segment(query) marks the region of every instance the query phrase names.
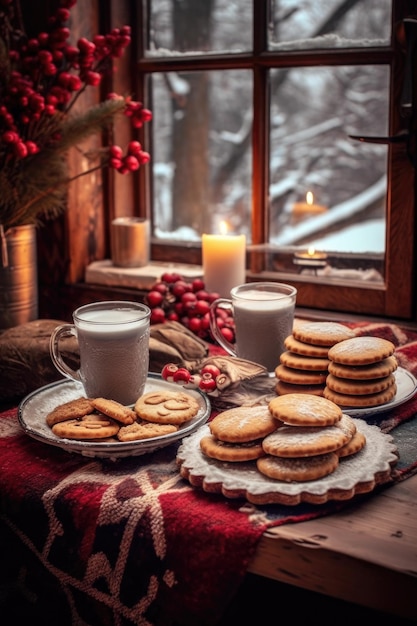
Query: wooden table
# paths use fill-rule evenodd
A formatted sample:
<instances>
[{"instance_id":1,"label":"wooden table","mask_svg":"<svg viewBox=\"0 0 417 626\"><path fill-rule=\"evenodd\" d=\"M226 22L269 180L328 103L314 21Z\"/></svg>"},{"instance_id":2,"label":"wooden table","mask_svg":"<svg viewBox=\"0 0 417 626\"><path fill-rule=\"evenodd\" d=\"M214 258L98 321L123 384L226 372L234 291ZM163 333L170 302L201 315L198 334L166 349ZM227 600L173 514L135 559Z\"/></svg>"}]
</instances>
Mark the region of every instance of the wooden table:
<instances>
[{"instance_id":1,"label":"wooden table","mask_svg":"<svg viewBox=\"0 0 417 626\"><path fill-rule=\"evenodd\" d=\"M364 502L338 513L321 518L295 524L286 524L270 529L263 535L254 558L249 567L250 572L323 594L409 619L417 619L417 474L405 481L388 488Z\"/></svg>"}]
</instances>

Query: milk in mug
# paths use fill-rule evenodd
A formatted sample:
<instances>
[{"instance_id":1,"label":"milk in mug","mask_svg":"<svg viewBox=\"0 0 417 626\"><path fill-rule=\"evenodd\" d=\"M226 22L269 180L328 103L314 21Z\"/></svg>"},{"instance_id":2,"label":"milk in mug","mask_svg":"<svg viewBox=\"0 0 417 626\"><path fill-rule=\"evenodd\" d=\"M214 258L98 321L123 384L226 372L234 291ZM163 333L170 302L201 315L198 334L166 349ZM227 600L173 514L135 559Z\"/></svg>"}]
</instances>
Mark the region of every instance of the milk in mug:
<instances>
[{"instance_id":1,"label":"milk in mug","mask_svg":"<svg viewBox=\"0 0 417 626\"><path fill-rule=\"evenodd\" d=\"M284 343L285 338L292 333L295 305L295 300L291 302L288 295L253 289L255 290L248 290L241 294L242 299L238 298L234 299L233 304L235 322L236 344L237 356L264 365L269 372L273 372L279 363L281 353L285 350Z\"/></svg>"},{"instance_id":2,"label":"milk in mug","mask_svg":"<svg viewBox=\"0 0 417 626\"><path fill-rule=\"evenodd\" d=\"M148 374L149 360L150 311L146 305L119 301L114 302L95 303L81 307L73 313L74 324L62 326L55 330L51 339L51 355L56 367L66 376L81 381L88 397L104 397L115 400L126 405L135 403L144 390ZM75 372L63 363L58 347L59 338L66 334L74 334L78 340L80 355L80 369Z\"/></svg>"}]
</instances>

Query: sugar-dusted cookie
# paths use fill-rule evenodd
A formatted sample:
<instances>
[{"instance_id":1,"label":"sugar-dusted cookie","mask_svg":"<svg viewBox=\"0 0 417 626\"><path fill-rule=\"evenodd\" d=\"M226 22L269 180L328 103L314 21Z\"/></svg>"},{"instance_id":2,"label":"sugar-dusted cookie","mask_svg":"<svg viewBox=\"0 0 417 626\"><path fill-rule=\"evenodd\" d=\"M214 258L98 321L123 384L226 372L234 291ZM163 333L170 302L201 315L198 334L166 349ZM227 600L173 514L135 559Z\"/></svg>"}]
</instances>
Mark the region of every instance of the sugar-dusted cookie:
<instances>
[{"instance_id":1,"label":"sugar-dusted cookie","mask_svg":"<svg viewBox=\"0 0 417 626\"><path fill-rule=\"evenodd\" d=\"M374 394L385 390L395 383L395 376L392 374L383 378L374 379L358 380L340 378L333 375L329 374L326 380L326 385L331 390L342 394L357 395Z\"/></svg>"},{"instance_id":2,"label":"sugar-dusted cookie","mask_svg":"<svg viewBox=\"0 0 417 626\"><path fill-rule=\"evenodd\" d=\"M396 371L398 367L398 363L394 354L382 360L374 363L363 365L345 365L330 361L328 367L328 372L340 378L345 378L359 380L363 380L383 378Z\"/></svg>"},{"instance_id":3,"label":"sugar-dusted cookie","mask_svg":"<svg viewBox=\"0 0 417 626\"><path fill-rule=\"evenodd\" d=\"M278 395L283 395L291 393L303 393L312 394L318 396L323 396L324 386L325 388L325 383L320 384L308 385L289 383L282 381L278 381L275 387L275 390Z\"/></svg>"},{"instance_id":4,"label":"sugar-dusted cookie","mask_svg":"<svg viewBox=\"0 0 417 626\"><path fill-rule=\"evenodd\" d=\"M116 421L106 416L98 414L89 414L79 419L73 419L57 423L52 426L52 430L55 435L59 437L68 439L87 440L103 439L114 436L118 433L120 426Z\"/></svg>"},{"instance_id":5,"label":"sugar-dusted cookie","mask_svg":"<svg viewBox=\"0 0 417 626\"><path fill-rule=\"evenodd\" d=\"M125 426L121 426L117 434L118 439L123 442L148 439L174 433L178 431L178 426L170 424L159 424L140 420Z\"/></svg>"},{"instance_id":6,"label":"sugar-dusted cookie","mask_svg":"<svg viewBox=\"0 0 417 626\"><path fill-rule=\"evenodd\" d=\"M95 409L90 399L84 397L80 397L56 406L52 411L47 414L46 421L49 426L52 426L57 423L71 419L75 419L80 418L88 414L92 413Z\"/></svg>"},{"instance_id":7,"label":"sugar-dusted cookie","mask_svg":"<svg viewBox=\"0 0 417 626\"><path fill-rule=\"evenodd\" d=\"M305 343L324 346L332 346L337 343L346 339L355 337L355 332L351 329L344 325L336 322L326 321L322 322L309 322L293 327L293 335L295 339Z\"/></svg>"},{"instance_id":8,"label":"sugar-dusted cookie","mask_svg":"<svg viewBox=\"0 0 417 626\"><path fill-rule=\"evenodd\" d=\"M342 341L330 348L328 353L329 359L337 363L354 366L375 363L387 358L394 354L395 348L394 344L390 341L383 338L371 336L356 337Z\"/></svg>"},{"instance_id":9,"label":"sugar-dusted cookie","mask_svg":"<svg viewBox=\"0 0 417 626\"><path fill-rule=\"evenodd\" d=\"M231 443L241 443L256 440L266 436L276 430L280 425L279 421L272 416L266 405L257 405L253 406L242 406L231 408L220 413L209 423L210 433L220 440Z\"/></svg>"},{"instance_id":10,"label":"sugar-dusted cookie","mask_svg":"<svg viewBox=\"0 0 417 626\"><path fill-rule=\"evenodd\" d=\"M265 454L262 447L261 440L238 443L231 443L222 441L217 439L212 435L206 435L200 441L200 448L205 455L216 460L231 462L241 462L254 460L259 458Z\"/></svg>"},{"instance_id":11,"label":"sugar-dusted cookie","mask_svg":"<svg viewBox=\"0 0 417 626\"><path fill-rule=\"evenodd\" d=\"M302 370L326 371L330 361L324 357L317 357L301 355L288 351L284 351L280 356L280 363L289 368Z\"/></svg>"},{"instance_id":12,"label":"sugar-dusted cookie","mask_svg":"<svg viewBox=\"0 0 417 626\"><path fill-rule=\"evenodd\" d=\"M262 445L265 452L273 456L297 458L313 456L333 452L350 441L356 431L356 427L352 419L347 414L342 414L342 418L335 424L330 426L322 427L295 426L287 425L281 427L271 434L264 438Z\"/></svg>"},{"instance_id":13,"label":"sugar-dusted cookie","mask_svg":"<svg viewBox=\"0 0 417 626\"><path fill-rule=\"evenodd\" d=\"M325 371L303 370L286 367L285 365L279 364L275 369L275 376L281 381L294 384L308 385L325 383L328 373L327 368Z\"/></svg>"},{"instance_id":14,"label":"sugar-dusted cookie","mask_svg":"<svg viewBox=\"0 0 417 626\"><path fill-rule=\"evenodd\" d=\"M136 419L136 413L131 409L114 400L103 398L93 398L91 401L96 410L111 418L125 425L132 424Z\"/></svg>"},{"instance_id":15,"label":"sugar-dusted cookie","mask_svg":"<svg viewBox=\"0 0 417 626\"><path fill-rule=\"evenodd\" d=\"M365 447L366 443L366 438L364 434L358 430L357 430L350 441L346 444L340 448L335 451L339 458L344 458L353 454L355 454Z\"/></svg>"},{"instance_id":16,"label":"sugar-dusted cookie","mask_svg":"<svg viewBox=\"0 0 417 626\"><path fill-rule=\"evenodd\" d=\"M162 390L145 393L137 400L134 407L136 414L143 419L154 423L179 425L190 420L198 413L199 407L197 400L190 394L180 391L172 391Z\"/></svg>"},{"instance_id":17,"label":"sugar-dusted cookie","mask_svg":"<svg viewBox=\"0 0 417 626\"><path fill-rule=\"evenodd\" d=\"M311 394L288 394L271 399L268 405L269 410L273 417L278 419L288 425L299 426L328 426L338 423L342 417L342 411L340 407L327 399Z\"/></svg>"},{"instance_id":18,"label":"sugar-dusted cookie","mask_svg":"<svg viewBox=\"0 0 417 626\"><path fill-rule=\"evenodd\" d=\"M380 406L390 401L395 397L397 389L396 382L387 389L374 394L356 395L341 394L330 389L326 386L324 390L324 397L339 405L341 408L366 408Z\"/></svg>"},{"instance_id":19,"label":"sugar-dusted cookie","mask_svg":"<svg viewBox=\"0 0 417 626\"><path fill-rule=\"evenodd\" d=\"M328 346L313 345L313 344L304 342L297 339L292 335L288 335L284 341L284 345L287 350L294 353L311 357L327 357L328 351Z\"/></svg>"},{"instance_id":20,"label":"sugar-dusted cookie","mask_svg":"<svg viewBox=\"0 0 417 626\"><path fill-rule=\"evenodd\" d=\"M335 471L339 463L339 458L336 453L332 452L305 458L283 458L271 456L265 456L258 459L256 463L259 472L273 479L287 482L294 481L300 482L316 480L328 475Z\"/></svg>"}]
</instances>

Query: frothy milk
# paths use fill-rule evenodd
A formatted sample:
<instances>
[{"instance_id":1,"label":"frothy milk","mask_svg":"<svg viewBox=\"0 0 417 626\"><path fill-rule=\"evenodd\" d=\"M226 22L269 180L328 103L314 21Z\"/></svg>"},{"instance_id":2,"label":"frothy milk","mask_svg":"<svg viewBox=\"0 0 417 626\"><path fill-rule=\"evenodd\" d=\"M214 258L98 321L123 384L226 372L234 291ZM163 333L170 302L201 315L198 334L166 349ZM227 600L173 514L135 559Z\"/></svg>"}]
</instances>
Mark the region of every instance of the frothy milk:
<instances>
[{"instance_id":1,"label":"frothy milk","mask_svg":"<svg viewBox=\"0 0 417 626\"><path fill-rule=\"evenodd\" d=\"M285 349L284 340L292 331L295 306L295 301L289 304L287 295L265 291L248 289L243 292L239 298L235 298L233 304L236 334L236 350L239 357L264 365L272 373L279 363L279 357Z\"/></svg>"},{"instance_id":2,"label":"frothy milk","mask_svg":"<svg viewBox=\"0 0 417 626\"><path fill-rule=\"evenodd\" d=\"M149 361L149 320L142 311L118 308L106 310L86 310L78 313L76 321L77 333L80 351L81 370L80 374L86 393L90 397L99 397L104 395L124 404L133 404L143 392L148 373Z\"/></svg>"}]
</instances>

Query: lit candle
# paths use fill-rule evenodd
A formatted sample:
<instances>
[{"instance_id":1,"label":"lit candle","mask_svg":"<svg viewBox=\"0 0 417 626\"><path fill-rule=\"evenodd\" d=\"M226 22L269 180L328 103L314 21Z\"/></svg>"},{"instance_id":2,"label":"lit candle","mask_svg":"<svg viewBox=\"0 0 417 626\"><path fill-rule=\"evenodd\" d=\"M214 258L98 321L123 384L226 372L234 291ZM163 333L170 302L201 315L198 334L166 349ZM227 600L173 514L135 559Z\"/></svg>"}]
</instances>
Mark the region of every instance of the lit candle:
<instances>
[{"instance_id":1,"label":"lit candle","mask_svg":"<svg viewBox=\"0 0 417 626\"><path fill-rule=\"evenodd\" d=\"M246 240L245 235L232 235L222 234L218 235L206 234L202 234L202 255L204 278L206 290L210 292L216 292L222 297L230 297L230 290L236 286L245 283L246 263ZM223 224L223 229L227 226Z\"/></svg>"},{"instance_id":2,"label":"lit candle","mask_svg":"<svg viewBox=\"0 0 417 626\"><path fill-rule=\"evenodd\" d=\"M304 217L308 217L328 211L326 206L325 206L314 203L314 198L313 193L309 191L306 195L306 202L298 202L294 203L292 210L296 218L300 219Z\"/></svg>"},{"instance_id":3,"label":"lit candle","mask_svg":"<svg viewBox=\"0 0 417 626\"><path fill-rule=\"evenodd\" d=\"M327 254L324 252L316 251L312 246L305 251L295 252L293 262L297 265L306 268L310 268L315 269L326 266L327 262Z\"/></svg>"}]
</instances>

